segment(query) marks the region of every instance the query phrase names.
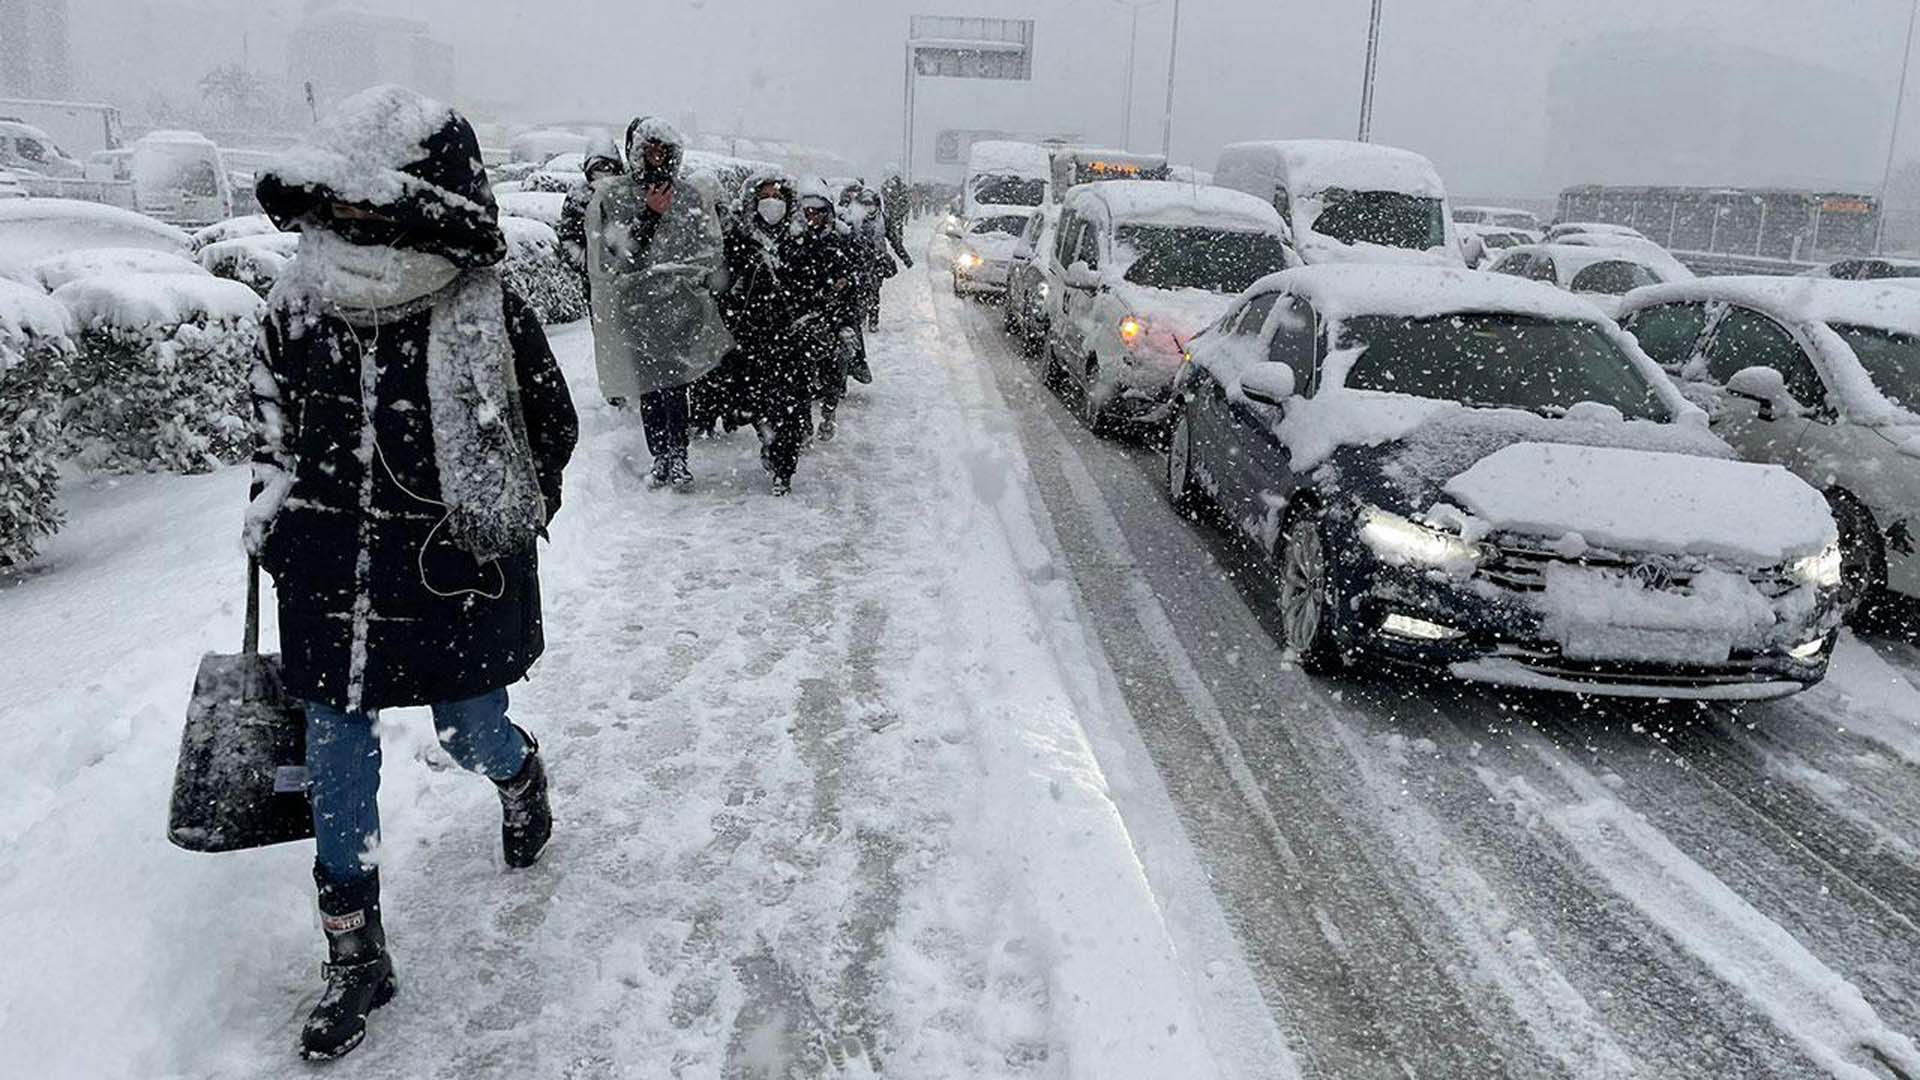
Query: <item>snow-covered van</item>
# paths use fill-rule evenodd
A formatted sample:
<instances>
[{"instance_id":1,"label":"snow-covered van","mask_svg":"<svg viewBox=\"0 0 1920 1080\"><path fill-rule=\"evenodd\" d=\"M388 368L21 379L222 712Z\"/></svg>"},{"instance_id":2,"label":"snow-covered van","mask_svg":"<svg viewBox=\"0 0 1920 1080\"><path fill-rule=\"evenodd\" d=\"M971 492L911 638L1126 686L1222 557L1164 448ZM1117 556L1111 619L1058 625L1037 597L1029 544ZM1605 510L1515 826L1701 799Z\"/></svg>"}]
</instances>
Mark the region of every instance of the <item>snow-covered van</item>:
<instances>
[{"instance_id":1,"label":"snow-covered van","mask_svg":"<svg viewBox=\"0 0 1920 1080\"><path fill-rule=\"evenodd\" d=\"M1708 408L1716 431L1747 459L1783 465L1824 492L1838 522L1850 602L1873 614L1891 594L1920 599L1920 293L1903 285L1788 277L1716 277L1634 291L1625 300L1620 321L1654 360L1678 375L1687 394Z\"/></svg>"},{"instance_id":2,"label":"snow-covered van","mask_svg":"<svg viewBox=\"0 0 1920 1080\"><path fill-rule=\"evenodd\" d=\"M1264 200L1228 189L1151 181L1118 181L1077 186L1066 195L1055 230L1054 250L1046 268L1046 369L1049 382L1077 384L1085 421L1097 432L1110 422L1156 425L1166 419L1172 383L1191 338L1218 318L1240 290L1287 264L1280 217Z\"/></svg>"},{"instance_id":3,"label":"snow-covered van","mask_svg":"<svg viewBox=\"0 0 1920 1080\"><path fill-rule=\"evenodd\" d=\"M1288 227L1290 246L1302 263L1361 262L1419 264L1458 267L1465 263L1441 178L1428 158L1404 149L1350 141L1305 139L1232 144L1223 149L1214 177L1214 183L1270 201Z\"/></svg>"},{"instance_id":4,"label":"snow-covered van","mask_svg":"<svg viewBox=\"0 0 1920 1080\"><path fill-rule=\"evenodd\" d=\"M198 228L233 216L232 185L222 153L215 143L200 133L189 131L155 131L135 141L129 149L128 169L133 185L135 208L142 213L172 224Z\"/></svg>"},{"instance_id":5,"label":"snow-covered van","mask_svg":"<svg viewBox=\"0 0 1920 1080\"><path fill-rule=\"evenodd\" d=\"M996 212L1027 213L1049 202L1051 163L1047 150L1035 144L1011 141L989 140L974 143L971 148L962 193L961 219L970 222Z\"/></svg>"},{"instance_id":6,"label":"snow-covered van","mask_svg":"<svg viewBox=\"0 0 1920 1080\"><path fill-rule=\"evenodd\" d=\"M0 168L58 179L76 179L84 176L84 166L61 149L45 131L26 123L0 119Z\"/></svg>"},{"instance_id":7,"label":"snow-covered van","mask_svg":"<svg viewBox=\"0 0 1920 1080\"><path fill-rule=\"evenodd\" d=\"M1255 283L1189 351L1167 458L1167 494L1184 509L1212 506L1274 560L1286 644L1309 673L1331 673L1360 658L1429 667L1472 681L1585 694L1680 699L1763 700L1797 693L1825 677L1840 615L1840 552L1834 522L1820 493L1784 468L1741 461L1625 332L1581 298L1540 283L1459 268L1325 265L1296 268Z\"/></svg>"}]
</instances>

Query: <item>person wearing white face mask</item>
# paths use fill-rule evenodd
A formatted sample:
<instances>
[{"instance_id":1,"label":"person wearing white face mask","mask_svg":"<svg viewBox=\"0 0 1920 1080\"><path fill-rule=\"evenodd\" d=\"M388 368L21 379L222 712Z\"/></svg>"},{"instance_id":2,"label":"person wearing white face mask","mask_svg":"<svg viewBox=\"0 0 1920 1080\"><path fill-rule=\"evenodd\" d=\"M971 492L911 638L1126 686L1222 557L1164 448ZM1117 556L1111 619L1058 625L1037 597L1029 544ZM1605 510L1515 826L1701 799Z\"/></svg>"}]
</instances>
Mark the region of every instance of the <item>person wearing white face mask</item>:
<instances>
[{"instance_id":1,"label":"person wearing white face mask","mask_svg":"<svg viewBox=\"0 0 1920 1080\"><path fill-rule=\"evenodd\" d=\"M791 224L796 198L792 185L784 176L762 175L751 178L743 193L741 209L724 245L730 286L722 301L735 342L745 358L747 396L762 443L762 465L772 475L771 490L776 495L788 494L810 420L812 372L800 322L809 315L789 261L793 242Z\"/></svg>"},{"instance_id":2,"label":"person wearing white face mask","mask_svg":"<svg viewBox=\"0 0 1920 1080\"><path fill-rule=\"evenodd\" d=\"M378 87L354 96L259 180L258 200L278 227L300 233L298 253L273 290L250 380L256 418L255 484L245 530L246 547L275 581L285 689L306 707L306 756L316 844L314 874L329 957L326 988L301 1031L300 1054L311 1060L337 1059L363 1041L368 1015L397 993L380 904L379 743L374 727L380 709L430 705L436 732L455 761L494 780L501 801L503 862L521 868L538 860L552 829L545 764L535 739L508 719L508 686L522 680L543 650L536 543L561 503L561 475L577 439L577 420L567 387L531 308L505 285L498 270L507 250L473 130L457 112L398 87Z\"/></svg>"}]
</instances>

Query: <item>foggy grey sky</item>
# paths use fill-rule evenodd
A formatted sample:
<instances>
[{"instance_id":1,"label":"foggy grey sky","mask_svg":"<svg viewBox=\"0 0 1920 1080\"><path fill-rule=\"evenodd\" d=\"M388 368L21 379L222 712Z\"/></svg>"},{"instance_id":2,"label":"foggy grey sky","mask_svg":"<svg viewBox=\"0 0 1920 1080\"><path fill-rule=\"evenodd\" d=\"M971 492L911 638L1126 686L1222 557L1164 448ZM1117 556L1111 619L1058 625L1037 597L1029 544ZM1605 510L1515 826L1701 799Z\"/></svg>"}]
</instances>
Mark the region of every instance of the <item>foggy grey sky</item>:
<instances>
[{"instance_id":1,"label":"foggy grey sky","mask_svg":"<svg viewBox=\"0 0 1920 1080\"><path fill-rule=\"evenodd\" d=\"M459 93L472 102L514 103L522 118L696 113L705 129L741 129L823 143L876 168L899 157L903 30L912 12L1037 17L1036 76L1023 110L1039 128L1080 130L1096 142L1118 142L1127 19L1119 0L798 0L683 0L640 4L582 0L390 0L362 0L354 6L427 19L457 47ZM1874 92L1851 117L1881 140L1891 111L1908 6L1906 0L1611 0L1386 0L1374 137L1428 153L1460 192L1531 194L1542 192L1548 76L1562 43L1622 28L1693 33L1849 73ZM1207 168L1222 143L1243 138L1323 135L1351 137L1356 117L1368 0L1185 0L1174 156ZM1134 142L1139 149L1157 149L1171 0L1163 0L1143 13ZM1876 182L1881 147L1806 170ZM966 127L962 107L947 99L922 124ZM1902 156L1920 157L1920 109L1909 109ZM297 3L243 5L255 21L298 12ZM129 0L74 0L77 20L88 3L125 13ZM236 0L174 0L174 6L233 7ZM284 66L280 58L256 58L256 66Z\"/></svg>"}]
</instances>

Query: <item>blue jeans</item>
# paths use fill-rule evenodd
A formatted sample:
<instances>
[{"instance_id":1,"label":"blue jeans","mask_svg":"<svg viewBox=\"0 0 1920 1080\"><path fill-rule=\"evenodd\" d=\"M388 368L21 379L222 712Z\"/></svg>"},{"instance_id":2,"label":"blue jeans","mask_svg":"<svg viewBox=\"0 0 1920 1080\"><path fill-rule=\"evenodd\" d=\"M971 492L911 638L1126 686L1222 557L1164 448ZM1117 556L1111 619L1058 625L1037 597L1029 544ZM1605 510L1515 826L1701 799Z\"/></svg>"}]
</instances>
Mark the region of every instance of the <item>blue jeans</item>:
<instances>
[{"instance_id":1,"label":"blue jeans","mask_svg":"<svg viewBox=\"0 0 1920 1080\"><path fill-rule=\"evenodd\" d=\"M318 863L327 876L337 882L360 880L374 872L362 859L379 840L378 796L381 750L372 713L348 713L323 703L308 702L306 752ZM432 705L437 738L459 765L498 781L512 780L523 769L530 747L507 718L508 694L504 688L469 699Z\"/></svg>"}]
</instances>

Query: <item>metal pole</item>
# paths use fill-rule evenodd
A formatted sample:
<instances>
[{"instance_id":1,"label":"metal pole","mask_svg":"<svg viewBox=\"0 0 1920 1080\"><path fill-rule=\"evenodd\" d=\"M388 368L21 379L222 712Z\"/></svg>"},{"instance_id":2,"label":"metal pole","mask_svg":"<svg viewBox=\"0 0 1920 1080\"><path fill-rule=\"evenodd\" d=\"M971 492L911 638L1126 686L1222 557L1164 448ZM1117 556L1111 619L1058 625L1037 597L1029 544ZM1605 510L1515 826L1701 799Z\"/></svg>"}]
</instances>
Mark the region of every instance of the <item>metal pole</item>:
<instances>
[{"instance_id":1,"label":"metal pole","mask_svg":"<svg viewBox=\"0 0 1920 1080\"><path fill-rule=\"evenodd\" d=\"M1370 142L1372 116L1382 0L1373 0L1372 4L1366 52L1363 91L1361 102L1358 133L1358 142Z\"/></svg>"},{"instance_id":2,"label":"metal pole","mask_svg":"<svg viewBox=\"0 0 1920 1080\"><path fill-rule=\"evenodd\" d=\"M1879 192L1874 249L1875 254L1882 254L1882 249L1887 211L1887 202L1909 72L1916 19L1920 19L1920 0L1915 0L1911 6L1898 89L1896 97L1883 177Z\"/></svg>"},{"instance_id":3,"label":"metal pole","mask_svg":"<svg viewBox=\"0 0 1920 1080\"><path fill-rule=\"evenodd\" d=\"M1131 150L1131 129L1133 110L1138 27L1140 7L1140 3L1130 3L1130 28L1129 47L1123 104L1123 123L1121 148Z\"/></svg>"},{"instance_id":4,"label":"metal pole","mask_svg":"<svg viewBox=\"0 0 1920 1080\"><path fill-rule=\"evenodd\" d=\"M1181 4L1181 0L1174 0L1173 9L1172 32L1169 50L1168 75L1163 130L1162 154L1171 162L1171 139L1173 127L1176 64L1178 52Z\"/></svg>"},{"instance_id":5,"label":"metal pole","mask_svg":"<svg viewBox=\"0 0 1920 1080\"><path fill-rule=\"evenodd\" d=\"M913 40L910 36L906 43L903 137L904 141L902 160L903 178L907 184L913 184L914 147L915 80L914 49Z\"/></svg>"}]
</instances>

